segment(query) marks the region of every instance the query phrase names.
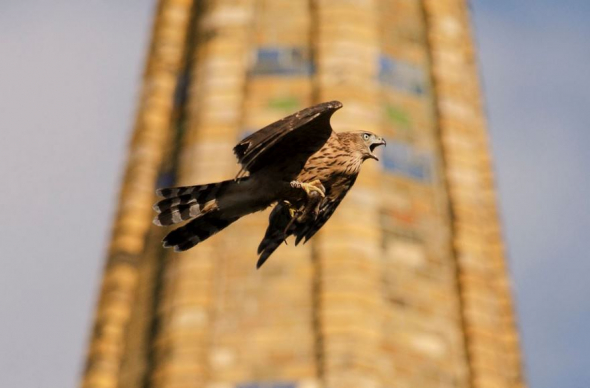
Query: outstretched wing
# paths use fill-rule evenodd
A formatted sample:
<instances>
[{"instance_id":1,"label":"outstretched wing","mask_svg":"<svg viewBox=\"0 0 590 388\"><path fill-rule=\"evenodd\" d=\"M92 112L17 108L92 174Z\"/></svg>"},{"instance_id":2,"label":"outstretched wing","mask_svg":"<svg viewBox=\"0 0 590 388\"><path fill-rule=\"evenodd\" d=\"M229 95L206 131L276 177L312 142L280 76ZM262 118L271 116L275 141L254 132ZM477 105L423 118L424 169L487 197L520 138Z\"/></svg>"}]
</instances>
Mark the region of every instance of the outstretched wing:
<instances>
[{"instance_id":1,"label":"outstretched wing","mask_svg":"<svg viewBox=\"0 0 590 388\"><path fill-rule=\"evenodd\" d=\"M301 240L304 239L304 243L311 239L330 218L356 180L356 176L351 182L347 189L342 191L336 198L332 199L326 198L325 202L321 205L319 213L317 218L304 224L298 224L296 229L293 233L296 237L295 245L298 245Z\"/></svg>"},{"instance_id":2,"label":"outstretched wing","mask_svg":"<svg viewBox=\"0 0 590 388\"><path fill-rule=\"evenodd\" d=\"M315 220L311 219L305 223L291 222L291 215L288 209L288 205L281 202L276 205L269 218L269 225L263 239L258 248L258 252L260 256L257 263L257 268L260 268L270 256L289 236L294 235L296 238L295 245L298 245L304 238L304 243L313 237L323 226L330 218L356 180L355 176L351 181L346 190L342 190L338 196L333 199L326 197L320 208L318 216Z\"/></svg>"},{"instance_id":3,"label":"outstretched wing","mask_svg":"<svg viewBox=\"0 0 590 388\"><path fill-rule=\"evenodd\" d=\"M269 217L269 224L265 234L258 248L257 252L260 256L256 265L257 269L261 267L275 250L291 235L293 234L296 228L295 223L291 222L291 216L288 205L283 202L279 202L273 209Z\"/></svg>"},{"instance_id":4,"label":"outstretched wing","mask_svg":"<svg viewBox=\"0 0 590 388\"><path fill-rule=\"evenodd\" d=\"M332 129L330 125L330 118L334 112L343 106L339 101L331 101L307 108L280 120L265 127L247 137L234 147L234 152L242 168L238 174L238 178L248 172L252 174L266 166L272 165L274 169L283 173L286 179L292 179L303 167L308 158L320 149L332 134Z\"/></svg>"}]
</instances>

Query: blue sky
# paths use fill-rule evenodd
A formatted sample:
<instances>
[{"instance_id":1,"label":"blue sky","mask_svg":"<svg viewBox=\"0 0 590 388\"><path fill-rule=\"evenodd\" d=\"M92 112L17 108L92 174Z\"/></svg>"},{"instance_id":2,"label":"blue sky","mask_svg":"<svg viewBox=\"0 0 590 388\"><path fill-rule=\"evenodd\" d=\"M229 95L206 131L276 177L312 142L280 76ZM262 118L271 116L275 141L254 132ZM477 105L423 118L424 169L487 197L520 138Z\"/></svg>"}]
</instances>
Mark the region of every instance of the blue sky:
<instances>
[{"instance_id":1,"label":"blue sky","mask_svg":"<svg viewBox=\"0 0 590 388\"><path fill-rule=\"evenodd\" d=\"M7 0L0 2L0 142L3 218L0 228L3 270L0 274L0 350L0 387L76 387L92 312L135 106L154 2L137 0L77 2L73 1ZM472 0L473 9L503 221L522 334L528 380L532 388L586 388L590 386L590 261L588 257L590 221L590 152L589 110L590 104L590 1Z\"/></svg>"},{"instance_id":2,"label":"blue sky","mask_svg":"<svg viewBox=\"0 0 590 388\"><path fill-rule=\"evenodd\" d=\"M589 119L590 93L590 47L587 40L590 35L590 1L478 1L473 2L475 24L494 155L504 228L516 294L529 383L534 388L580 388L590 386L590 281L589 239L590 221L590 173L590 154L586 148L590 143Z\"/></svg>"}]
</instances>

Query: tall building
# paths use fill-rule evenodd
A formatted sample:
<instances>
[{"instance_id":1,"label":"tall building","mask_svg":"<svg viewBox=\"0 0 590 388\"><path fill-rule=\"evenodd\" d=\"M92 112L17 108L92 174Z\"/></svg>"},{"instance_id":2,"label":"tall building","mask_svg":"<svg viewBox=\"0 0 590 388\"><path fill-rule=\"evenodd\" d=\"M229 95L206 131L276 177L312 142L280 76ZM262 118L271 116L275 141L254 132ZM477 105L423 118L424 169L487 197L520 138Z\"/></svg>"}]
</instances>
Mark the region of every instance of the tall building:
<instances>
[{"instance_id":1,"label":"tall building","mask_svg":"<svg viewBox=\"0 0 590 388\"><path fill-rule=\"evenodd\" d=\"M524 388L517 333L497 211L488 142L466 0L159 0L138 111L81 387L86 388L453 388ZM163 250L160 243L165 231L152 225L155 187L206 183L231 178L239 170L231 150L244 135L309 105L339 99L345 105L331 120L336 131L363 129L384 135L388 142L380 162L366 161L356 185L327 224L306 246L282 246L260 270L255 270L256 248L264 233L268 212L248 216L195 248L181 254Z\"/></svg>"}]
</instances>

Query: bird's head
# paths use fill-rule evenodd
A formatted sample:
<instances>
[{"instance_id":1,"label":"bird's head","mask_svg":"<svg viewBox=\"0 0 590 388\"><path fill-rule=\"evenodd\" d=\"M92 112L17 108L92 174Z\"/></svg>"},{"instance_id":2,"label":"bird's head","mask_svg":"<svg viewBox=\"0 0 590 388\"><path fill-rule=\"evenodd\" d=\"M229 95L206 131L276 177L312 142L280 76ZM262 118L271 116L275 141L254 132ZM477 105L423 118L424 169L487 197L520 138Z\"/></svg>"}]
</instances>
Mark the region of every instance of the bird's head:
<instances>
[{"instance_id":1,"label":"bird's head","mask_svg":"<svg viewBox=\"0 0 590 388\"><path fill-rule=\"evenodd\" d=\"M354 145L355 151L360 152L362 160L371 159L379 160L374 153L374 151L378 146L382 145L386 145L385 139L370 132L366 131L354 131L348 133Z\"/></svg>"}]
</instances>

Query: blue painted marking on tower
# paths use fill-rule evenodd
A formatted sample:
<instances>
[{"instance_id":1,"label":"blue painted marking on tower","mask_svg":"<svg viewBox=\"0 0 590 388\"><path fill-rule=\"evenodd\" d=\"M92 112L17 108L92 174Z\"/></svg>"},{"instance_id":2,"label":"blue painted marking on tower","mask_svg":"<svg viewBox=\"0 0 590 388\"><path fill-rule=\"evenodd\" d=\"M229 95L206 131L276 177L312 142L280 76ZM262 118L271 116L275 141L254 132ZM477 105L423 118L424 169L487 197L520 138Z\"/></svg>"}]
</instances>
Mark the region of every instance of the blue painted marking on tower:
<instances>
[{"instance_id":1,"label":"blue painted marking on tower","mask_svg":"<svg viewBox=\"0 0 590 388\"><path fill-rule=\"evenodd\" d=\"M259 47L255 53L255 61L254 65L250 71L251 75L260 76L270 75L289 76L308 76L313 74L314 68L310 58L309 50L303 47Z\"/></svg>"},{"instance_id":2,"label":"blue painted marking on tower","mask_svg":"<svg viewBox=\"0 0 590 388\"><path fill-rule=\"evenodd\" d=\"M427 91L427 79L424 69L414 64L384 55L381 55L379 59L379 81L386 86L416 95L423 96Z\"/></svg>"}]
</instances>

